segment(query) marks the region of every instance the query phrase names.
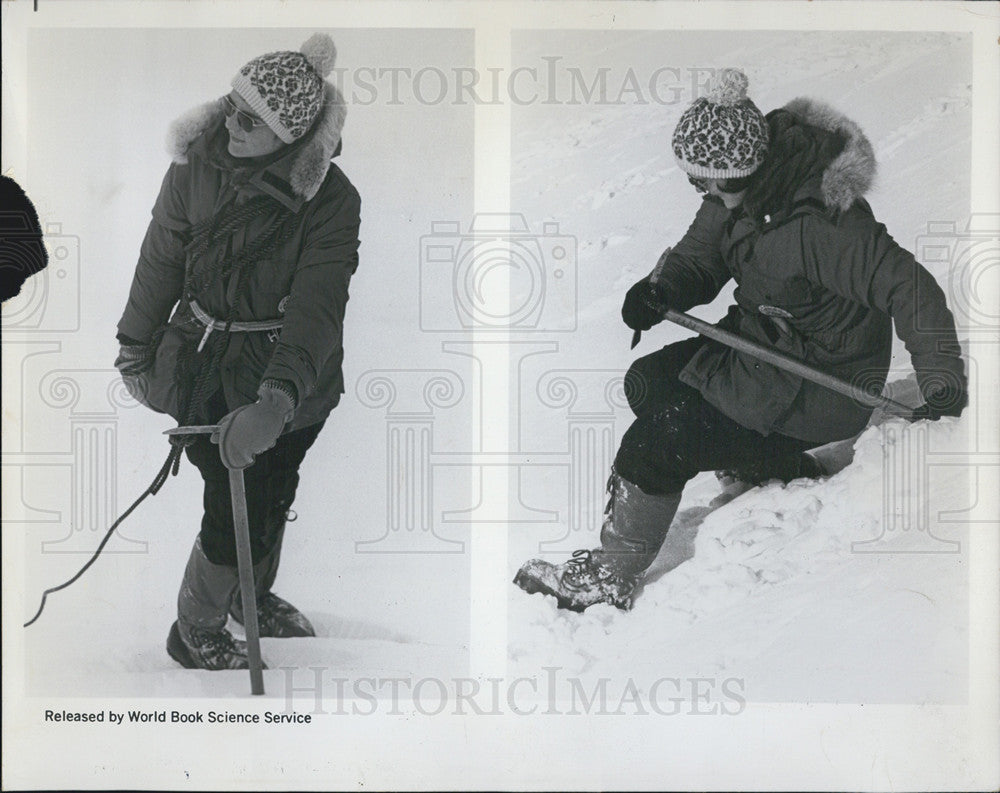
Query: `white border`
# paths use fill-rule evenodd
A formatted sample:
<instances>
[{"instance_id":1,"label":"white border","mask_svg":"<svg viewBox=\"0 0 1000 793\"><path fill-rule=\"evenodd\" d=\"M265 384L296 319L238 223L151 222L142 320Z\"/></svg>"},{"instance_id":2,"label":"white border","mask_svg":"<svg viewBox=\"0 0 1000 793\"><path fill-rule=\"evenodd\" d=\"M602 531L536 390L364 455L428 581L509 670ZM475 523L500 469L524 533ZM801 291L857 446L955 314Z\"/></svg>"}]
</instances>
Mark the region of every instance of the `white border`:
<instances>
[{"instance_id":1,"label":"white border","mask_svg":"<svg viewBox=\"0 0 1000 793\"><path fill-rule=\"evenodd\" d=\"M997 563L1000 547L997 531L975 530L970 541L970 684L969 707L754 705L735 719L556 717L333 718L314 730L229 730L206 735L184 729L134 730L112 734L79 727L53 728L40 722L41 701L24 699L15 684L23 674L18 636L24 584L13 561L21 557L20 540L4 535L4 781L7 788L152 786L245 789L273 785L288 788L645 788L972 789L997 787L1000 764L1000 712ZM973 212L1000 212L998 133L1000 126L1000 26L997 3L876 2L534 3L370 2L63 2L40 0L41 11L33 14L31 1L2 2L4 77L3 170L16 178L25 173L25 30L34 27L475 27L477 65L509 62L509 30L527 28L632 29L814 29L972 32L975 52ZM473 541L473 665L482 674L503 674L506 620L503 615L506 587L506 540L496 532ZM509 108L480 108L476 120L476 209L504 212L509 203ZM974 520L997 520L996 492L977 506ZM980 394L1000 394L996 370L984 373ZM997 350L980 342L979 361ZM995 402L982 414L997 415Z\"/></svg>"}]
</instances>

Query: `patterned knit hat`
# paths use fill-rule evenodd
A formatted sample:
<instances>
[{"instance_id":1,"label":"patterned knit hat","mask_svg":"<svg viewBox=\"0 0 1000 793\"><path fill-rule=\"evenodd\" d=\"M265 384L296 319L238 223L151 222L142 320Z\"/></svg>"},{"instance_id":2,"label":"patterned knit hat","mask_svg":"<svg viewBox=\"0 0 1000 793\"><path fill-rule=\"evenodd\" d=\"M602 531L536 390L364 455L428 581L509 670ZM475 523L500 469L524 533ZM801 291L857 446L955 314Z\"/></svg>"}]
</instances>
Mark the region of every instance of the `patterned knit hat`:
<instances>
[{"instance_id":1,"label":"patterned knit hat","mask_svg":"<svg viewBox=\"0 0 1000 793\"><path fill-rule=\"evenodd\" d=\"M742 71L737 69L722 69L716 76L706 97L697 98L682 115L673 134L672 148L679 165L687 174L697 177L720 179L742 177L752 173L763 163L768 147L768 127L763 115L746 94L748 79Z\"/></svg>"},{"instance_id":2,"label":"patterned knit hat","mask_svg":"<svg viewBox=\"0 0 1000 793\"><path fill-rule=\"evenodd\" d=\"M316 33L302 45L300 52L282 51L269 53L253 59L244 66L233 79L231 85L278 137L286 144L295 141L307 132L321 109L324 93L324 79L332 71L336 57L336 48L329 35Z\"/></svg>"}]
</instances>

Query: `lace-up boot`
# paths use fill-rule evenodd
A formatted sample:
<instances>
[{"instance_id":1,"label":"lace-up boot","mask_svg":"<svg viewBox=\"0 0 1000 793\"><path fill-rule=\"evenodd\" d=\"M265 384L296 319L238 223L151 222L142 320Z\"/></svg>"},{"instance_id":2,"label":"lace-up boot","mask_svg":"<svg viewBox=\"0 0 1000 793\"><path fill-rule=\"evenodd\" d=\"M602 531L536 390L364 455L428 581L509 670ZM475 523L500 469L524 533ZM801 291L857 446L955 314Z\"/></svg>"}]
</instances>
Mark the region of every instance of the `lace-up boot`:
<instances>
[{"instance_id":1,"label":"lace-up boot","mask_svg":"<svg viewBox=\"0 0 1000 793\"><path fill-rule=\"evenodd\" d=\"M623 610L631 609L634 592L641 575L653 562L663 542L680 500L680 494L650 495L613 472L608 485L610 496L601 532L601 547L592 551L580 550L574 552L571 559L559 566L537 558L526 562L515 576L514 583L529 593L541 592L555 597L560 608L581 611L598 603L607 603Z\"/></svg>"},{"instance_id":2,"label":"lace-up boot","mask_svg":"<svg viewBox=\"0 0 1000 793\"><path fill-rule=\"evenodd\" d=\"M246 644L234 638L225 628L231 602L239 587L238 568L213 563L206 558L199 538L195 542L185 570L178 598L178 619L171 627L167 642L167 652L176 661L186 668L217 670L249 668Z\"/></svg>"}]
</instances>

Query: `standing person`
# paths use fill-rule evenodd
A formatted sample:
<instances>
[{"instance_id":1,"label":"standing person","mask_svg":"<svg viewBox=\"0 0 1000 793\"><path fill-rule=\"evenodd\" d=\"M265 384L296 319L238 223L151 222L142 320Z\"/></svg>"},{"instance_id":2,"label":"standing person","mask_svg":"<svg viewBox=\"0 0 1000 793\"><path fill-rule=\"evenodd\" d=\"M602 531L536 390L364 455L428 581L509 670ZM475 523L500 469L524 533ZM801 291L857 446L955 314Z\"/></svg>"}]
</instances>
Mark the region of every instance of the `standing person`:
<instances>
[{"instance_id":1,"label":"standing person","mask_svg":"<svg viewBox=\"0 0 1000 793\"><path fill-rule=\"evenodd\" d=\"M228 468L246 468L246 491L261 636L315 636L308 618L271 591L277 572L283 535L305 455L343 392L343 328L349 281L358 264L360 197L333 159L339 152L346 107L338 90L326 80L337 54L331 37L316 33L297 51L272 52L250 60L233 78L231 93L196 109L174 123L168 136L172 159L153 210L118 333L121 349L117 364L130 391L147 406L187 424L218 424L215 436L187 436L186 454L204 478L204 516L179 588L177 620L170 629L166 650L182 666L214 670L247 668L247 647L225 628L229 615L242 623Z\"/></svg>"},{"instance_id":2,"label":"standing person","mask_svg":"<svg viewBox=\"0 0 1000 793\"><path fill-rule=\"evenodd\" d=\"M665 307L681 311L713 301L730 278L736 280L735 301L720 327L788 354L830 374L882 388L890 365L893 322L910 355L925 403L916 412L921 419L960 415L968 400L964 368L953 320L943 293L931 275L892 240L863 197L874 179L875 163L871 145L856 124L821 102L800 98L764 117L746 94L748 80L741 70L721 70L707 97L696 99L680 118L671 140L675 158L690 182L705 198L684 238L661 258L657 279L642 278L627 292L621 312L627 326L644 331L661 321ZM522 567L514 581L525 590L556 596L559 606L579 611L600 602L628 610L641 575L654 561L677 509L685 483L701 471L729 469L788 480L819 473L805 450L855 435L865 427L873 409L717 342L693 337L636 360L625 377L626 392L636 419L622 438L609 483L610 499L597 550L579 550L563 565L533 559Z\"/></svg>"}]
</instances>

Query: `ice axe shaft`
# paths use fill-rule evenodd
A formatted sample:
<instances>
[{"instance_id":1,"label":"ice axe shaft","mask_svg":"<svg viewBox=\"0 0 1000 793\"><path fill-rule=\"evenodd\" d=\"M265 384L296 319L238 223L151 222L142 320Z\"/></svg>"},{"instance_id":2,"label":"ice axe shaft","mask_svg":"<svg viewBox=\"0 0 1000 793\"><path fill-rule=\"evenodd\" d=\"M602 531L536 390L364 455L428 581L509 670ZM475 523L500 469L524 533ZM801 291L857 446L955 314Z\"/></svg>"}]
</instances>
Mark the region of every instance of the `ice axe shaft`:
<instances>
[{"instance_id":1,"label":"ice axe shaft","mask_svg":"<svg viewBox=\"0 0 1000 793\"><path fill-rule=\"evenodd\" d=\"M244 477L242 469L229 469L229 477L237 553L239 578L247 646L252 695L264 695L264 690L257 607L253 567L251 553Z\"/></svg>"},{"instance_id":2,"label":"ice axe shaft","mask_svg":"<svg viewBox=\"0 0 1000 793\"><path fill-rule=\"evenodd\" d=\"M244 475L242 469L229 469L229 478L236 544L240 592L243 611L252 695L264 695L264 690L255 584L251 551ZM173 435L214 434L219 428L215 425L193 425L176 427L166 430L164 434Z\"/></svg>"},{"instance_id":3,"label":"ice axe shaft","mask_svg":"<svg viewBox=\"0 0 1000 793\"><path fill-rule=\"evenodd\" d=\"M881 395L874 395L835 377L815 369L792 357L766 347L702 321L682 312L667 308L663 315L665 319L732 348L750 355L784 370L851 398L860 403L872 408L879 408L905 419L912 420L914 409Z\"/></svg>"}]
</instances>

